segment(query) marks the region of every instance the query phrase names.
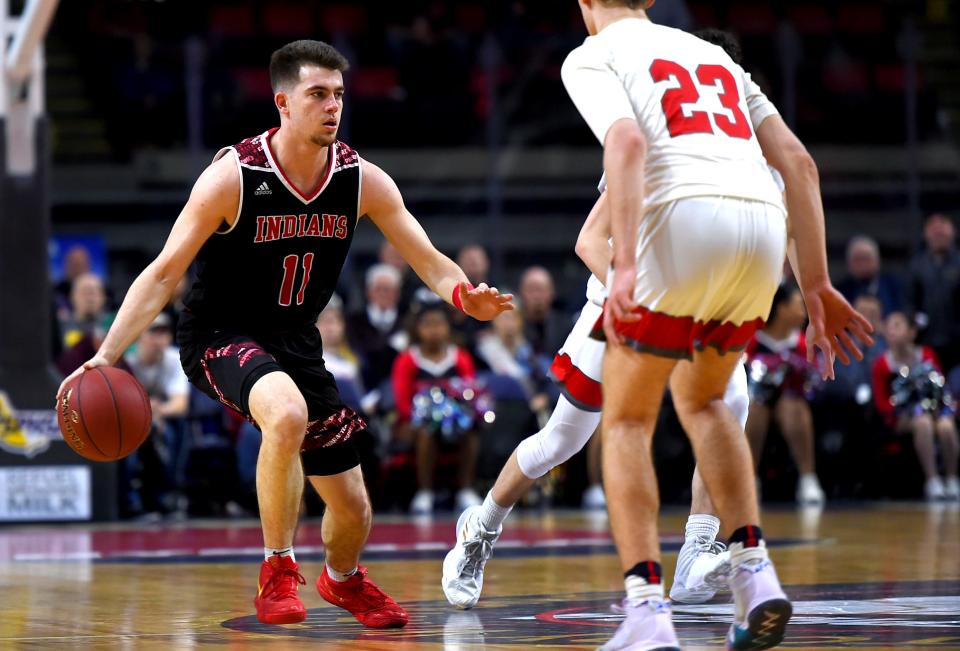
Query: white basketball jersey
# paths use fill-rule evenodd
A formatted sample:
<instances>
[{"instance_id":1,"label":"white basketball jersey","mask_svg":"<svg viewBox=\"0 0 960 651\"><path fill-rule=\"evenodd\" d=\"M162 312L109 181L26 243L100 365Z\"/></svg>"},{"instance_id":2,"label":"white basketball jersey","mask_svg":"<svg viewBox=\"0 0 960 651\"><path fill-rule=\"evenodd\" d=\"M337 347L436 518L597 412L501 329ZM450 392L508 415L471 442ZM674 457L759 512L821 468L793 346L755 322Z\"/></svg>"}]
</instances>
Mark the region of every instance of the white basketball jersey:
<instances>
[{"instance_id":1,"label":"white basketball jersey","mask_svg":"<svg viewBox=\"0 0 960 651\"><path fill-rule=\"evenodd\" d=\"M648 19L621 19L590 38L568 56L562 68L562 78L572 100L602 144L611 125L622 118L636 119L647 141L644 208L689 197L704 196L726 196L766 202L783 208L782 199L764 160L751 121L759 109L750 97L759 91L743 70L722 49L685 32L652 24Z\"/></svg>"}]
</instances>

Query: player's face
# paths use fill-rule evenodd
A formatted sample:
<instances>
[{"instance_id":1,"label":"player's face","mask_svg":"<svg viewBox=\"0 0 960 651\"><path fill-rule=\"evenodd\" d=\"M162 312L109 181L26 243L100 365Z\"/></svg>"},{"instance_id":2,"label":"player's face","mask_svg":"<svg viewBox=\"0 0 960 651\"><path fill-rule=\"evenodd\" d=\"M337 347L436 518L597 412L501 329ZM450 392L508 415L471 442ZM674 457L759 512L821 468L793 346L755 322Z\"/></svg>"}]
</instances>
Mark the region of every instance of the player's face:
<instances>
[{"instance_id":1,"label":"player's face","mask_svg":"<svg viewBox=\"0 0 960 651\"><path fill-rule=\"evenodd\" d=\"M294 130L318 145L325 146L332 144L336 139L343 106L344 83L341 71L310 65L301 66L299 82L289 90L277 92L277 105L283 115L287 118L287 122Z\"/></svg>"}]
</instances>

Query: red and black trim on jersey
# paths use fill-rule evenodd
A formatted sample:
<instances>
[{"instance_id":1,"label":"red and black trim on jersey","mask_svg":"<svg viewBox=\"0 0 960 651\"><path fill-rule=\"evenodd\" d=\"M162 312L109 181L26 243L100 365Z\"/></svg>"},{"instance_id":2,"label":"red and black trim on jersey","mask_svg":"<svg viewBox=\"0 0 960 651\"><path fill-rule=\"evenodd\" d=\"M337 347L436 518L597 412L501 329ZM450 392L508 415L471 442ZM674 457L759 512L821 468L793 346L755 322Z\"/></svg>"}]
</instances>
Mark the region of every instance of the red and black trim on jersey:
<instances>
[{"instance_id":1,"label":"red and black trim on jersey","mask_svg":"<svg viewBox=\"0 0 960 651\"><path fill-rule=\"evenodd\" d=\"M235 145L221 149L214 157L215 162L231 151L235 153L238 167L274 173L287 190L304 204L312 203L325 189L335 173L361 165L359 154L347 144L337 140L329 147L326 173L316 188L309 194L303 192L293 183L275 157L270 141L279 128L275 127L259 135L246 139ZM241 197L243 191L241 186Z\"/></svg>"}]
</instances>

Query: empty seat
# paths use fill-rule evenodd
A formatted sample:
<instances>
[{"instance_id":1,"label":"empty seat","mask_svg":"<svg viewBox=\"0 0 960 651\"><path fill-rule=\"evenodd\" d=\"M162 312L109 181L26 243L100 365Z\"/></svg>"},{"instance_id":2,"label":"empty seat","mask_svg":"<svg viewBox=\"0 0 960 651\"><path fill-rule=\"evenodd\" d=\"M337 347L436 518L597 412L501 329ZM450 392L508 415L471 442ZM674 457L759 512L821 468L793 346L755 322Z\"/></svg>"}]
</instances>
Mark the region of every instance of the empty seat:
<instances>
[{"instance_id":1,"label":"empty seat","mask_svg":"<svg viewBox=\"0 0 960 651\"><path fill-rule=\"evenodd\" d=\"M233 5L229 6L215 6L210 11L210 31L213 35L244 37L253 35L255 22L253 8L249 5Z\"/></svg>"},{"instance_id":2,"label":"empty seat","mask_svg":"<svg viewBox=\"0 0 960 651\"><path fill-rule=\"evenodd\" d=\"M769 5L759 4L757 5L737 5L730 7L727 17L727 24L732 31L745 36L763 34L772 34L776 32L778 22L776 16Z\"/></svg>"},{"instance_id":3,"label":"empty seat","mask_svg":"<svg viewBox=\"0 0 960 651\"><path fill-rule=\"evenodd\" d=\"M830 34L834 28L834 21L828 10L820 5L801 5L788 9L788 18L798 32L803 35L811 35L822 36Z\"/></svg>"},{"instance_id":4,"label":"empty seat","mask_svg":"<svg viewBox=\"0 0 960 651\"><path fill-rule=\"evenodd\" d=\"M285 4L271 3L263 8L262 22L264 31L269 35L288 37L315 37L314 11L310 6L299 4Z\"/></svg>"}]
</instances>

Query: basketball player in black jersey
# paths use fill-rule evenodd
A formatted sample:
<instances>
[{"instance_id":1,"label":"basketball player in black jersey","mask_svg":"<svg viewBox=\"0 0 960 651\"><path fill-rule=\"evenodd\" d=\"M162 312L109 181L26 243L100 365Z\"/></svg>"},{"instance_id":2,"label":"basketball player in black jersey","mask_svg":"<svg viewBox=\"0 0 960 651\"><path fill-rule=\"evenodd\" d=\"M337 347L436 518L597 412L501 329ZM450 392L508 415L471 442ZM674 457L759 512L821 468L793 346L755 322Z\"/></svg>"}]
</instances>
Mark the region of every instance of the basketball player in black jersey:
<instances>
[{"instance_id":1,"label":"basketball player in black jersey","mask_svg":"<svg viewBox=\"0 0 960 651\"><path fill-rule=\"evenodd\" d=\"M371 511L352 437L366 426L360 417L342 403L332 376L323 365L321 340L313 323L331 296L360 217L368 215L431 289L473 318L486 321L513 307L510 297L484 285L473 289L462 270L434 247L417 221L406 209L397 186L385 172L336 138L343 105L345 58L331 46L318 41L296 41L273 53L269 69L281 126L222 150L199 178L160 255L135 279L98 353L63 382L93 367L112 365L166 305L178 281L195 259L199 273L187 298L177 335L184 370L196 386L253 421L263 433L257 468L257 489L265 549L255 604L259 621L275 624L304 621L306 612L297 589L305 581L294 558L293 543L305 473L327 506L321 529L327 560L316 586L324 599L351 612L364 625L380 628L404 626L408 614L368 578L358 559L371 527Z\"/></svg>"}]
</instances>

